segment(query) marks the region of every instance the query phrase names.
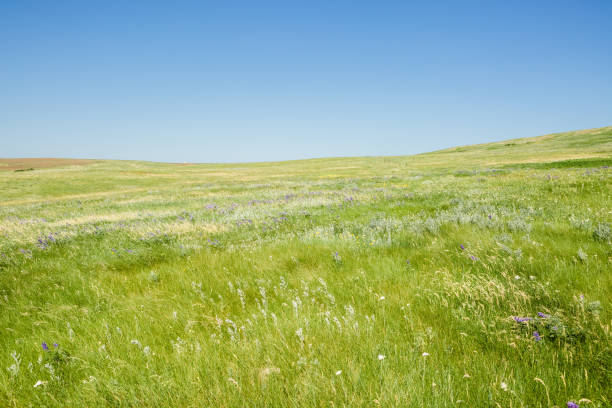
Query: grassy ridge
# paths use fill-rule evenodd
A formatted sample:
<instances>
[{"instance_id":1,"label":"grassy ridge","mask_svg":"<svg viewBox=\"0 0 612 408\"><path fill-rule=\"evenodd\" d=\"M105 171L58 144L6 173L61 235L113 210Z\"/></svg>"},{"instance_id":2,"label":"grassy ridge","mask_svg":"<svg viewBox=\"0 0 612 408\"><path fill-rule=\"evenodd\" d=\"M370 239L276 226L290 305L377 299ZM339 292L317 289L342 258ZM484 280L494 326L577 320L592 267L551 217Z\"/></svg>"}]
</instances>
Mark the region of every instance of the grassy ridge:
<instances>
[{"instance_id":1,"label":"grassy ridge","mask_svg":"<svg viewBox=\"0 0 612 408\"><path fill-rule=\"evenodd\" d=\"M197 165L102 161L83 166L0 173L0 406L473 406L566 406L568 401L595 407L609 406L612 369L610 339L611 259L610 168L612 161L612 131L611 127L452 149L415 156L323 159L276 163Z\"/></svg>"}]
</instances>

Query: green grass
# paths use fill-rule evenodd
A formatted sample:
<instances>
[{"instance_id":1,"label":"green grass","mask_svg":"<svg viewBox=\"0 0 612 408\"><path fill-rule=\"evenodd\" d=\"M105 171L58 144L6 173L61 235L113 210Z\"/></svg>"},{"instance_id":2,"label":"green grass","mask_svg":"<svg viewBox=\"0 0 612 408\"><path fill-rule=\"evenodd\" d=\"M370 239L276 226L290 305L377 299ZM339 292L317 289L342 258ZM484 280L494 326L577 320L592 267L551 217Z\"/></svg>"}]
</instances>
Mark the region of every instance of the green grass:
<instances>
[{"instance_id":1,"label":"green grass","mask_svg":"<svg viewBox=\"0 0 612 408\"><path fill-rule=\"evenodd\" d=\"M569 400L588 407L612 406L611 296L612 292L611 195L612 127L451 149L413 156L321 159L274 163L206 165L183 165L122 161L98 161L86 166L0 172L0 406L173 406L333 406L420 406L565 407ZM513 317L532 318L518 323Z\"/></svg>"}]
</instances>

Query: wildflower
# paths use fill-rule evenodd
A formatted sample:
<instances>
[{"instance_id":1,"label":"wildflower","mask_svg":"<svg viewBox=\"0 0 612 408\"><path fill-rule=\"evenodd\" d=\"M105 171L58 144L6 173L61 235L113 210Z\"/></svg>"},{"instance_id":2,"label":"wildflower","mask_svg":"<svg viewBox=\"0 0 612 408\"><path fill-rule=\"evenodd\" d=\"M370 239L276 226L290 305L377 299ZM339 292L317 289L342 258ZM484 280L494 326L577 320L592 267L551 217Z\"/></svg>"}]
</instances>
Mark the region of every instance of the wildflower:
<instances>
[{"instance_id":1,"label":"wildflower","mask_svg":"<svg viewBox=\"0 0 612 408\"><path fill-rule=\"evenodd\" d=\"M425 357L429 356L429 353L425 352L424 353L423 351L422 356Z\"/></svg>"},{"instance_id":2,"label":"wildflower","mask_svg":"<svg viewBox=\"0 0 612 408\"><path fill-rule=\"evenodd\" d=\"M470 378L471 376L467 373L465 373L463 377L464 378Z\"/></svg>"},{"instance_id":3,"label":"wildflower","mask_svg":"<svg viewBox=\"0 0 612 408\"><path fill-rule=\"evenodd\" d=\"M43 350L46 350L44 351L48 350L48 344L47 346L46 342L42 342L42 346Z\"/></svg>"},{"instance_id":4,"label":"wildflower","mask_svg":"<svg viewBox=\"0 0 612 408\"><path fill-rule=\"evenodd\" d=\"M515 277L515 280L520 280L520 276L519 275L515 275L514 279Z\"/></svg>"},{"instance_id":5,"label":"wildflower","mask_svg":"<svg viewBox=\"0 0 612 408\"><path fill-rule=\"evenodd\" d=\"M303 330L300 326L295 332L295 333L302 343L303 341L304 343L304 339Z\"/></svg>"},{"instance_id":6,"label":"wildflower","mask_svg":"<svg viewBox=\"0 0 612 408\"><path fill-rule=\"evenodd\" d=\"M11 356L15 362L14 364L7 368L9 372L11 372L12 376L15 377L19 373L21 360L20 355L15 351L11 352ZM40 360L43 357L39 357Z\"/></svg>"},{"instance_id":7,"label":"wildflower","mask_svg":"<svg viewBox=\"0 0 612 408\"><path fill-rule=\"evenodd\" d=\"M572 401L568 401L567 404L567 408L580 408L578 407L580 406Z\"/></svg>"},{"instance_id":8,"label":"wildflower","mask_svg":"<svg viewBox=\"0 0 612 408\"><path fill-rule=\"evenodd\" d=\"M38 380L34 385L33 387L36 388L42 385L46 384L46 381L44 381ZM569 407L569 402L568 405Z\"/></svg>"},{"instance_id":9,"label":"wildflower","mask_svg":"<svg viewBox=\"0 0 612 408\"><path fill-rule=\"evenodd\" d=\"M550 315L540 312L538 312L538 316L542 318L549 318L550 316Z\"/></svg>"},{"instance_id":10,"label":"wildflower","mask_svg":"<svg viewBox=\"0 0 612 408\"><path fill-rule=\"evenodd\" d=\"M508 385L506 384L508 383L502 382L501 382L500 386L503 391L508 391L509 389Z\"/></svg>"},{"instance_id":11,"label":"wildflower","mask_svg":"<svg viewBox=\"0 0 612 408\"><path fill-rule=\"evenodd\" d=\"M336 371L335 375L338 376L342 374L342 370L337 370L339 371Z\"/></svg>"},{"instance_id":12,"label":"wildflower","mask_svg":"<svg viewBox=\"0 0 612 408\"><path fill-rule=\"evenodd\" d=\"M461 250L465 250L465 248L463 244L460 244L460 246Z\"/></svg>"},{"instance_id":13,"label":"wildflower","mask_svg":"<svg viewBox=\"0 0 612 408\"><path fill-rule=\"evenodd\" d=\"M525 322L530 321L533 319L529 317L522 317L514 316L513 318L516 322L521 323Z\"/></svg>"},{"instance_id":14,"label":"wildflower","mask_svg":"<svg viewBox=\"0 0 612 408\"><path fill-rule=\"evenodd\" d=\"M379 299L379 301L385 300L385 296L380 296Z\"/></svg>"},{"instance_id":15,"label":"wildflower","mask_svg":"<svg viewBox=\"0 0 612 408\"><path fill-rule=\"evenodd\" d=\"M378 360L379 360L381 361L385 359L385 356L381 354L378 355Z\"/></svg>"},{"instance_id":16,"label":"wildflower","mask_svg":"<svg viewBox=\"0 0 612 408\"><path fill-rule=\"evenodd\" d=\"M534 331L533 334L535 341L537 342L542 340L538 332L536 331Z\"/></svg>"},{"instance_id":17,"label":"wildflower","mask_svg":"<svg viewBox=\"0 0 612 408\"><path fill-rule=\"evenodd\" d=\"M471 260L476 261L477 259L475 256L471 255L470 256Z\"/></svg>"}]
</instances>

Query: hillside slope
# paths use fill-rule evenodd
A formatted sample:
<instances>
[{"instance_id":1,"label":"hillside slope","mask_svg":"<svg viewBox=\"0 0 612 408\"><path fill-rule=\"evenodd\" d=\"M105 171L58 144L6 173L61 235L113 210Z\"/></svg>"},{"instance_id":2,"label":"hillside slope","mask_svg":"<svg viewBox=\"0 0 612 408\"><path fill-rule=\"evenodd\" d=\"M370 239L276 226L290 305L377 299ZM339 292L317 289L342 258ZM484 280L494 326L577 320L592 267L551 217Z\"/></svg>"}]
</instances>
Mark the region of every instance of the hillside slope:
<instances>
[{"instance_id":1,"label":"hillside slope","mask_svg":"<svg viewBox=\"0 0 612 408\"><path fill-rule=\"evenodd\" d=\"M572 160L606 158L612 158L612 126L606 127L551 134L536 137L513 139L497 142L482 144L456 147L414 156L414 163L430 166L450 167L455 166L498 166L508 164L544 162L552 162L566 160Z\"/></svg>"}]
</instances>

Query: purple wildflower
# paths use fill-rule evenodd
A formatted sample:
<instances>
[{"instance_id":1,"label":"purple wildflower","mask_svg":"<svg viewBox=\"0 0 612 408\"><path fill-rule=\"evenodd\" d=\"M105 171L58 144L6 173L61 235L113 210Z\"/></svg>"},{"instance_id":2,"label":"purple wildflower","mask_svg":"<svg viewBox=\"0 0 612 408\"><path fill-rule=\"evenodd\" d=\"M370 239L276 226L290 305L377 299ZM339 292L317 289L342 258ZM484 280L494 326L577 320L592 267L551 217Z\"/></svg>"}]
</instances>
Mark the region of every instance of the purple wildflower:
<instances>
[{"instance_id":1,"label":"purple wildflower","mask_svg":"<svg viewBox=\"0 0 612 408\"><path fill-rule=\"evenodd\" d=\"M516 322L521 323L525 322L530 321L533 319L529 317L522 317L514 316L513 318Z\"/></svg>"},{"instance_id":2,"label":"purple wildflower","mask_svg":"<svg viewBox=\"0 0 612 408\"><path fill-rule=\"evenodd\" d=\"M540 312L538 312L538 316L542 318L549 318L550 316L550 315Z\"/></svg>"},{"instance_id":3,"label":"purple wildflower","mask_svg":"<svg viewBox=\"0 0 612 408\"><path fill-rule=\"evenodd\" d=\"M42 346L43 350L46 350L44 351L48 350L48 344L47 346L46 342L42 342Z\"/></svg>"},{"instance_id":4,"label":"purple wildflower","mask_svg":"<svg viewBox=\"0 0 612 408\"><path fill-rule=\"evenodd\" d=\"M579 405L573 402L574 401L571 401L567 402L567 407L570 408L579 408Z\"/></svg>"},{"instance_id":5,"label":"purple wildflower","mask_svg":"<svg viewBox=\"0 0 612 408\"><path fill-rule=\"evenodd\" d=\"M470 254L470 258L474 261L478 260L477 259L475 256L471 255Z\"/></svg>"},{"instance_id":6,"label":"purple wildflower","mask_svg":"<svg viewBox=\"0 0 612 408\"><path fill-rule=\"evenodd\" d=\"M537 342L542 340L538 332L536 331L534 331L533 334L535 341Z\"/></svg>"},{"instance_id":7,"label":"purple wildflower","mask_svg":"<svg viewBox=\"0 0 612 408\"><path fill-rule=\"evenodd\" d=\"M57 345L59 344L55 343L53 344L54 348L57 348L59 346Z\"/></svg>"},{"instance_id":8,"label":"purple wildflower","mask_svg":"<svg viewBox=\"0 0 612 408\"><path fill-rule=\"evenodd\" d=\"M465 248L463 244L460 244L460 248L463 250L465 250Z\"/></svg>"}]
</instances>

